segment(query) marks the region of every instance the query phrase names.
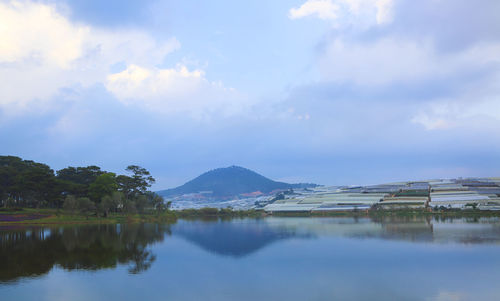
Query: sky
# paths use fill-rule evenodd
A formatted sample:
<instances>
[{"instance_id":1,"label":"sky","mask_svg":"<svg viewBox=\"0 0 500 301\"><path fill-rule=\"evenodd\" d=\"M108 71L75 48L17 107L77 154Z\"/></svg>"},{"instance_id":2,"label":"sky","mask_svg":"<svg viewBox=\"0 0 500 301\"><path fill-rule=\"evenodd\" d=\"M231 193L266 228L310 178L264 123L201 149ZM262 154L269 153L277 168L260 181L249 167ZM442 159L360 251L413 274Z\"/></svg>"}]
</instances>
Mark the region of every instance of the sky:
<instances>
[{"instance_id":1,"label":"sky","mask_svg":"<svg viewBox=\"0 0 500 301\"><path fill-rule=\"evenodd\" d=\"M500 2L496 0L342 0L236 1L151 0L139 1L58 0L22 1L0 0L0 155L12 155L48 164L56 170L69 166L98 165L108 171L123 173L126 166L134 164L147 168L157 180L154 189L175 187L208 170L233 165L249 168L275 180L333 185L375 184L394 181L436 178L500 176Z\"/></svg>"}]
</instances>

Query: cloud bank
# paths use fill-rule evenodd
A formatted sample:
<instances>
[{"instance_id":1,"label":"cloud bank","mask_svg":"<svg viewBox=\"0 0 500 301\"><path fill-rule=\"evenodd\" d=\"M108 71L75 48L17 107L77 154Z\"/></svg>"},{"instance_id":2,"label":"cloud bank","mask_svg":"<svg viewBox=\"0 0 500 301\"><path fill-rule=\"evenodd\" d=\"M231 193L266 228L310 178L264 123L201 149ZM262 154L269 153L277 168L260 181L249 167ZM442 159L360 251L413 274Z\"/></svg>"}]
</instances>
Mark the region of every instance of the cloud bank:
<instances>
[{"instance_id":1,"label":"cloud bank","mask_svg":"<svg viewBox=\"0 0 500 301\"><path fill-rule=\"evenodd\" d=\"M210 82L205 76L205 72L199 69L189 70L188 66L179 63L175 68L157 67L162 64L166 56L180 48L180 43L174 36L165 41L159 41L145 31L127 29L129 30L108 29L72 22L54 6L37 2L23 1L11 1L0 4L0 89L2 93L0 105L5 111L18 111L34 107L45 110L57 104L49 103L63 89L87 88L97 84L102 84L114 95L125 102L133 100L135 104L163 112L186 111L198 116L208 110L215 110L228 108L226 112L238 110L230 105L238 100L236 93L219 82ZM116 66L125 65L125 70L115 72Z\"/></svg>"},{"instance_id":2,"label":"cloud bank","mask_svg":"<svg viewBox=\"0 0 500 301\"><path fill-rule=\"evenodd\" d=\"M392 14L393 0L308 0L297 8L291 8L289 11L289 19L298 19L308 17L316 17L320 19L334 21L337 26L341 25L341 23L347 23L359 25L359 23L365 24L369 24L372 22L378 24L382 24L390 22L392 19Z\"/></svg>"},{"instance_id":3,"label":"cloud bank","mask_svg":"<svg viewBox=\"0 0 500 301\"><path fill-rule=\"evenodd\" d=\"M394 90L412 85L417 89L432 91L436 82L449 87L448 94L429 94L417 99L412 95L404 95L398 100L415 111L408 121L421 125L427 130L448 130L452 128L468 128L472 130L480 128L500 134L500 116L497 109L499 105L499 88L494 84L500 77L500 28L490 11L497 9L499 5L493 1L487 1L477 8L464 1L421 1L417 4L411 1L310 1L305 2L299 9L290 9L290 17L294 19L311 15L323 19L332 19L338 22L329 35L322 43L317 56L318 67L321 74L322 81L336 84L350 84L366 90ZM485 38L480 40L464 31L464 19L471 26L478 29ZM326 7L335 7L336 15L325 18L317 14L324 12ZM348 26L353 20L348 17L353 15L362 16L365 20L358 21L365 26ZM388 106L394 105L382 99L374 99L379 105ZM442 46L445 42L462 47L450 47ZM455 14L443 20L443 14L449 15L451 11ZM365 19L376 19L377 22L367 23ZM371 14L360 14L362 10L371 11ZM491 33L496 29L497 35L496 40ZM492 25L489 29L484 28L486 24Z\"/></svg>"}]
</instances>

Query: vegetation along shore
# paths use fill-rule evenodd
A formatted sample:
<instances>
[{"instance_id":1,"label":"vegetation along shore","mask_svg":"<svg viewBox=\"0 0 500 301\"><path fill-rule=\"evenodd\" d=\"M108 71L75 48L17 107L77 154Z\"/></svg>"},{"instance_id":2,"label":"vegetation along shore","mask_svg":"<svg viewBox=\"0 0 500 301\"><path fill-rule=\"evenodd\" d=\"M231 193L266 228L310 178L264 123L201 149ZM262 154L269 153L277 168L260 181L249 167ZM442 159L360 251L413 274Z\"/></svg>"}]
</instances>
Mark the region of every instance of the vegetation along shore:
<instances>
[{"instance_id":1,"label":"vegetation along shore","mask_svg":"<svg viewBox=\"0 0 500 301\"><path fill-rule=\"evenodd\" d=\"M0 223L34 222L49 223L111 223L127 221L164 221L175 220L175 216L169 209L170 203L164 201L162 197L149 190L155 180L147 170L137 165L131 165L125 168L126 174L120 175L102 170L99 166L73 167L67 167L55 172L48 165L12 156L0 156Z\"/></svg>"},{"instance_id":2,"label":"vegetation along shore","mask_svg":"<svg viewBox=\"0 0 500 301\"><path fill-rule=\"evenodd\" d=\"M302 204L294 204L296 194L283 198L275 197L276 201L264 208L241 210L234 210L230 208L207 208L171 210L171 203L149 189L155 180L146 169L136 165L130 165L125 168L125 174L121 175L105 171L98 166L68 167L54 172L48 165L12 156L0 156L0 225L21 224L106 224L113 223L174 222L178 219L261 217L272 215L277 216L349 216L353 217L402 216L431 216L454 217L500 216L500 211L482 210L477 206L472 206L467 211L451 207L395 206L382 206L385 202L378 203L374 206L356 207L350 211L328 210L299 210L290 212L277 210L268 210L271 205L279 209L289 203L296 207ZM426 193L427 200L430 189L424 188L422 193ZM311 196L308 200L317 195L305 189ZM335 193L331 196L340 197L344 195ZM371 196L366 193L362 196Z\"/></svg>"}]
</instances>

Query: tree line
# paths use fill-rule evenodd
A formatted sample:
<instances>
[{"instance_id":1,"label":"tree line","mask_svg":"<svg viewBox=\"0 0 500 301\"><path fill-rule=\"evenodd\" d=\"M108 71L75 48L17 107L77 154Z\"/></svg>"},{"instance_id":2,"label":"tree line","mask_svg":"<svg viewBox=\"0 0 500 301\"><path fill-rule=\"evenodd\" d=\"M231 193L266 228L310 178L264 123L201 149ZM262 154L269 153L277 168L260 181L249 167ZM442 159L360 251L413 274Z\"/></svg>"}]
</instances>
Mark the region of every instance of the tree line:
<instances>
[{"instance_id":1,"label":"tree line","mask_svg":"<svg viewBox=\"0 0 500 301\"><path fill-rule=\"evenodd\" d=\"M107 216L110 212L143 213L149 210L161 211L166 210L169 204L165 204L163 198L148 189L156 181L146 169L136 165L130 165L125 170L127 174L121 175L101 170L99 166L73 167L67 167L55 172L48 165L12 156L0 156L0 207L61 208L73 213L94 214L101 216Z\"/></svg>"}]
</instances>

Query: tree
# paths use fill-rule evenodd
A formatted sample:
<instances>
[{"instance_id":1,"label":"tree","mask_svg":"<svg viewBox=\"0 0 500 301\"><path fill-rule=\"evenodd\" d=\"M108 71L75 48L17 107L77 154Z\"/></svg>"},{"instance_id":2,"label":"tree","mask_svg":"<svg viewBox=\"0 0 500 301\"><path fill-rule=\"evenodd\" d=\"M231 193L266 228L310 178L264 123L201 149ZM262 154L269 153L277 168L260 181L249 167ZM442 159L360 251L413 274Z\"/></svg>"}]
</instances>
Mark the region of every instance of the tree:
<instances>
[{"instance_id":1,"label":"tree","mask_svg":"<svg viewBox=\"0 0 500 301\"><path fill-rule=\"evenodd\" d=\"M135 165L130 165L125 170L133 174L132 177L129 177L129 186L130 192L134 195L140 194L144 194L151 185L155 183L155 180L146 169Z\"/></svg>"},{"instance_id":2,"label":"tree","mask_svg":"<svg viewBox=\"0 0 500 301\"><path fill-rule=\"evenodd\" d=\"M130 200L126 200L124 203L123 211L128 214L133 214L137 213L137 210L135 202Z\"/></svg>"},{"instance_id":3,"label":"tree","mask_svg":"<svg viewBox=\"0 0 500 301\"><path fill-rule=\"evenodd\" d=\"M113 192L117 191L118 187L116 180L116 175L113 173L104 173L96 178L96 179L89 187L89 196L94 202L99 203L104 196L111 196Z\"/></svg>"},{"instance_id":4,"label":"tree","mask_svg":"<svg viewBox=\"0 0 500 301\"><path fill-rule=\"evenodd\" d=\"M86 197L82 197L77 199L77 207L80 213L84 215L88 218L88 217L90 214L95 212L95 204L90 199Z\"/></svg>"},{"instance_id":5,"label":"tree","mask_svg":"<svg viewBox=\"0 0 500 301\"><path fill-rule=\"evenodd\" d=\"M146 196L141 194L142 195L138 195L135 200L135 205L138 212L142 214L144 213L149 204L148 199Z\"/></svg>"},{"instance_id":6,"label":"tree","mask_svg":"<svg viewBox=\"0 0 500 301\"><path fill-rule=\"evenodd\" d=\"M96 180L96 178L105 172L100 169L100 167L92 165L93 166L81 167L68 167L57 171L57 176L59 179L69 181L75 183L86 185L88 186Z\"/></svg>"},{"instance_id":7,"label":"tree","mask_svg":"<svg viewBox=\"0 0 500 301\"><path fill-rule=\"evenodd\" d=\"M88 196L89 186L101 175L105 173L97 166L92 165L85 167L68 167L57 171L57 179L61 188L61 193L66 194L72 194L78 197L83 197Z\"/></svg>"},{"instance_id":8,"label":"tree","mask_svg":"<svg viewBox=\"0 0 500 301\"><path fill-rule=\"evenodd\" d=\"M124 196L123 192L119 191L114 191L111 196L113 204L116 204L115 210L122 209L123 209L125 200L125 196Z\"/></svg>"},{"instance_id":9,"label":"tree","mask_svg":"<svg viewBox=\"0 0 500 301\"><path fill-rule=\"evenodd\" d=\"M134 187L133 180L131 177L124 175L120 175L116 177L116 178L118 186L118 190L123 193L124 197L128 199L132 197L133 187Z\"/></svg>"},{"instance_id":10,"label":"tree","mask_svg":"<svg viewBox=\"0 0 500 301\"><path fill-rule=\"evenodd\" d=\"M55 172L47 165L13 156L0 156L0 206L29 207L43 207L62 208L73 212L78 211L78 204L83 203L78 200L82 198L89 198L96 204L101 204L104 199L106 203L96 208L106 216L110 210L129 210L126 212L132 212L138 209L142 212L149 208L161 208L161 200L146 196L148 189L155 181L147 170L136 165L129 165L126 170L132 175L121 175L117 176L113 173L108 173L93 165L85 167L68 167ZM129 200L134 202L126 204Z\"/></svg>"},{"instance_id":11,"label":"tree","mask_svg":"<svg viewBox=\"0 0 500 301\"><path fill-rule=\"evenodd\" d=\"M16 206L36 207L45 206L57 206L61 196L57 193L55 177L53 170L47 165L28 160L22 160L21 158L12 156L0 156L0 202L4 204L7 199L12 199Z\"/></svg>"},{"instance_id":12,"label":"tree","mask_svg":"<svg viewBox=\"0 0 500 301\"><path fill-rule=\"evenodd\" d=\"M106 217L108 216L110 212L116 212L119 210L123 210L124 206L125 200L123 193L119 191L115 191L110 195L106 195L101 199L100 203L96 206L98 213L102 214L105 218Z\"/></svg>"},{"instance_id":13,"label":"tree","mask_svg":"<svg viewBox=\"0 0 500 301\"><path fill-rule=\"evenodd\" d=\"M54 204L58 199L58 195L56 191L56 182L53 170L47 165L30 161L24 161L26 165L26 169L22 173L22 179L21 184L22 186L23 206L38 207L48 205L50 203Z\"/></svg>"},{"instance_id":14,"label":"tree","mask_svg":"<svg viewBox=\"0 0 500 301\"><path fill-rule=\"evenodd\" d=\"M101 201L97 206L98 212L103 214L104 217L107 217L110 211L116 209L117 205L117 204L114 203L112 196L108 195L105 195L101 200Z\"/></svg>"},{"instance_id":15,"label":"tree","mask_svg":"<svg viewBox=\"0 0 500 301\"><path fill-rule=\"evenodd\" d=\"M78 205L77 200L73 195L67 195L65 199L63 205L63 209L66 211L73 213L78 209Z\"/></svg>"},{"instance_id":16,"label":"tree","mask_svg":"<svg viewBox=\"0 0 500 301\"><path fill-rule=\"evenodd\" d=\"M158 212L158 213L161 212L166 211L164 210L168 209L165 204L164 201L163 197L162 197L156 193L149 191L145 194L148 200L149 206Z\"/></svg>"}]
</instances>

